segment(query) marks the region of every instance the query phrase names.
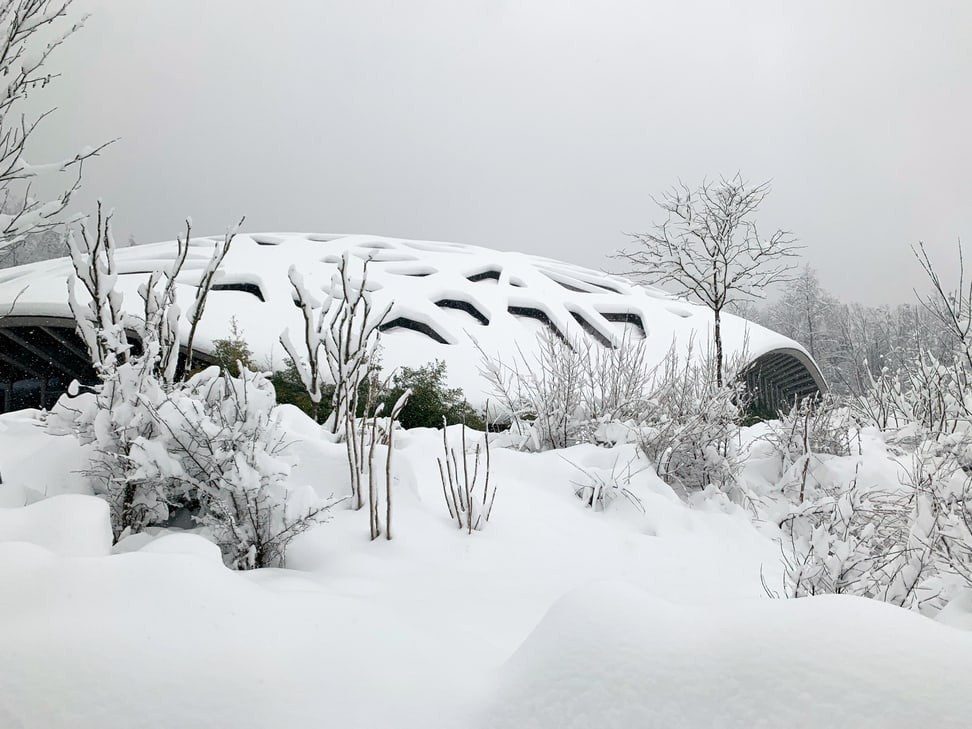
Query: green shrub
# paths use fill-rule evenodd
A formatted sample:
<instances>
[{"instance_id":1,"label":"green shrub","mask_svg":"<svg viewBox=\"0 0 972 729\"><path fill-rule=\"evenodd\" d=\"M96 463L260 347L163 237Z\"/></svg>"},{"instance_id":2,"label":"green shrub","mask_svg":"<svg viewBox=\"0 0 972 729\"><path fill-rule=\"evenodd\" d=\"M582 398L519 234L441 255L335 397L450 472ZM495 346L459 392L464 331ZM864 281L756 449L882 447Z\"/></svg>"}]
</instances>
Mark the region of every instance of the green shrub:
<instances>
[{"instance_id":1,"label":"green shrub","mask_svg":"<svg viewBox=\"0 0 972 729\"><path fill-rule=\"evenodd\" d=\"M315 409L314 404L307 392L293 361L286 359L286 368L274 372L271 377L271 382L276 390L277 404L289 404L297 407L310 417L315 418L318 423L323 422L330 414L332 410L332 398L334 386L327 386L323 388L321 400L319 407Z\"/></svg>"},{"instance_id":2,"label":"green shrub","mask_svg":"<svg viewBox=\"0 0 972 729\"><path fill-rule=\"evenodd\" d=\"M476 411L465 399L461 388L448 388L445 384L446 365L443 361L437 360L418 368L403 367L395 372L387 389L378 400L385 403L385 413L407 389L411 389L412 394L399 419L403 427L442 427L443 417L448 424L464 423L471 428L485 430L485 423Z\"/></svg>"},{"instance_id":3,"label":"green shrub","mask_svg":"<svg viewBox=\"0 0 972 729\"><path fill-rule=\"evenodd\" d=\"M323 385L319 407L315 407L292 360L288 358L284 369L274 372L270 379L276 391L277 403L294 405L319 423L324 423L330 416L333 410L334 385ZM377 386L380 367L373 371L372 376L361 383L359 387L359 401L356 416L361 417L365 416L368 402L379 402L384 393L382 391L369 401L369 387Z\"/></svg>"},{"instance_id":4,"label":"green shrub","mask_svg":"<svg viewBox=\"0 0 972 729\"><path fill-rule=\"evenodd\" d=\"M366 404L371 400L376 405L384 403L383 413L387 414L407 388L413 392L398 420L403 427L441 427L444 418L449 425L465 423L468 427L485 430L485 421L465 399L461 388L449 388L445 386L446 365L443 361L437 360L418 368L403 367L396 371L389 382L370 400L368 396L369 381L362 382L357 416L372 415L374 408L365 413ZM284 369L274 372L271 381L275 387L278 403L294 405L310 416L315 418L315 408L292 361L288 359ZM325 422L332 412L333 385L323 387L321 402L316 411L317 422ZM380 368L372 369L372 384L380 382Z\"/></svg>"},{"instance_id":5,"label":"green shrub","mask_svg":"<svg viewBox=\"0 0 972 729\"><path fill-rule=\"evenodd\" d=\"M240 365L247 369L253 370L252 353L239 328L237 320L233 317L230 322L230 332L228 337L214 340L213 360L224 371L237 378L241 376Z\"/></svg>"}]
</instances>

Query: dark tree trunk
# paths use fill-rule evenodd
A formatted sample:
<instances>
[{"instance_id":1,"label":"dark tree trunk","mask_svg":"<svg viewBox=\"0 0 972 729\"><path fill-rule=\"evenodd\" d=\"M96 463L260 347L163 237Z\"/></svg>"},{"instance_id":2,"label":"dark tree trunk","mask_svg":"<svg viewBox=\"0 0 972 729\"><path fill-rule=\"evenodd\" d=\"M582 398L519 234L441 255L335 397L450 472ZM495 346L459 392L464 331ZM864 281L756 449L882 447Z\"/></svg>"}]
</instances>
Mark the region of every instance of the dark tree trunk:
<instances>
[{"instance_id":1,"label":"dark tree trunk","mask_svg":"<svg viewBox=\"0 0 972 729\"><path fill-rule=\"evenodd\" d=\"M716 362L716 383L717 387L721 388L723 383L723 349L721 331L721 309L714 309L714 334Z\"/></svg>"}]
</instances>

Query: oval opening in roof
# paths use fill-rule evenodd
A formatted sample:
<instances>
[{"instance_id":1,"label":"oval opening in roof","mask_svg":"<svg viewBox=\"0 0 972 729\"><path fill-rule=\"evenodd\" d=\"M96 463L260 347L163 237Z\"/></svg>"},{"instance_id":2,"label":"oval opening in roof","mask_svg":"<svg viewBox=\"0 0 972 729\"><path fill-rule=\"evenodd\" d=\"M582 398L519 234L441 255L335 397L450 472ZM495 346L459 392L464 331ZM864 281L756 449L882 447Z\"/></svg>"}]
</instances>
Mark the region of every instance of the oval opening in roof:
<instances>
[{"instance_id":1,"label":"oval opening in roof","mask_svg":"<svg viewBox=\"0 0 972 729\"><path fill-rule=\"evenodd\" d=\"M488 281L493 281L498 282L500 278L501 272L499 269L491 268L476 273L470 274L466 276L467 280L474 283Z\"/></svg>"},{"instance_id":2,"label":"oval opening in roof","mask_svg":"<svg viewBox=\"0 0 972 729\"><path fill-rule=\"evenodd\" d=\"M259 245L270 246L279 245L284 241L281 237L258 234L254 234L249 237Z\"/></svg>"}]
</instances>

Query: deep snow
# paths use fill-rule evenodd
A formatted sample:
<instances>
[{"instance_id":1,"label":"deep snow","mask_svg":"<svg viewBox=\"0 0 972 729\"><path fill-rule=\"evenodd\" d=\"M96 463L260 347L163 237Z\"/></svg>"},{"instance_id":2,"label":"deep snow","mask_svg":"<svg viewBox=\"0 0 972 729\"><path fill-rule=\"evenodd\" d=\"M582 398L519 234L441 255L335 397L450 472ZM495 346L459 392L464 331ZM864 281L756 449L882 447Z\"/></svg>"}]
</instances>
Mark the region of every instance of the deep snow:
<instances>
[{"instance_id":1,"label":"deep snow","mask_svg":"<svg viewBox=\"0 0 972 729\"><path fill-rule=\"evenodd\" d=\"M628 485L645 509L619 497L604 512L593 511L574 495L590 472L607 478L635 457L631 446L530 454L494 448L492 477L498 486L494 515L484 531L467 536L448 517L434 460L442 444L440 431L417 429L400 435L394 541L368 542L366 513L343 510L293 543L286 570L228 571L214 546L196 534L152 532L111 545L107 511L100 500L84 493L84 451L69 437L47 435L30 412L0 416L0 682L0 727L377 727L915 727L966 727L972 712L972 635L881 603L838 597L782 601L767 598L761 584L780 582L779 552L770 528L754 526L748 514L718 497L698 498L690 509L642 463ZM285 414L301 463L291 477L326 496L347 489L342 446L315 438L315 426L290 409ZM965 612L955 608L950 622L961 624Z\"/></svg>"}]
</instances>

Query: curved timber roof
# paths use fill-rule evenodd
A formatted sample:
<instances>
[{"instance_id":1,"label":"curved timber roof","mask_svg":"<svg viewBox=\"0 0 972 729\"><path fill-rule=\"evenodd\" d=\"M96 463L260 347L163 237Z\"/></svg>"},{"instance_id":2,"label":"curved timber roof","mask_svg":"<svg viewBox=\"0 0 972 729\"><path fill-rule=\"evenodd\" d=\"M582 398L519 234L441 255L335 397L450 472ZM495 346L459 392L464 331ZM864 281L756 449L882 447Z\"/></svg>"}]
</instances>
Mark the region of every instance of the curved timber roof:
<instances>
[{"instance_id":1,"label":"curved timber roof","mask_svg":"<svg viewBox=\"0 0 972 729\"><path fill-rule=\"evenodd\" d=\"M349 251L355 269L369 261L368 280L376 308L392 306L382 328L382 360L386 370L400 365L419 366L437 358L446 361L450 385L462 387L470 401L481 401L490 393L478 370L483 352L509 360L520 350L529 358L537 345L537 333L546 328L567 339L586 338L598 346L617 346L626 336L644 340L650 360L660 362L673 344L685 351L694 338L696 353L703 348L711 330L711 311L650 287L640 286L624 278L546 258L452 243L408 240L362 235L317 235L287 233L238 235L217 277L194 343L203 354L212 351L214 340L225 337L233 318L260 364L281 367L285 356L277 338L286 326L299 338L301 319L288 278L288 269L295 265L313 290L328 290L342 254ZM0 411L23 406L49 405L71 378L91 379L90 367L73 329L65 285L72 271L69 259L57 259L0 271L0 347ZM818 368L803 348L790 339L732 315L723 315L722 331L727 358L738 354L745 360L745 376L764 406L771 408L826 387ZM141 309L137 288L155 268L168 269L177 246L171 242L119 249L116 257L126 313L136 317ZM218 238L194 238L176 291L183 308L191 301L202 271Z\"/></svg>"}]
</instances>

